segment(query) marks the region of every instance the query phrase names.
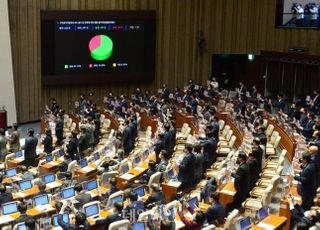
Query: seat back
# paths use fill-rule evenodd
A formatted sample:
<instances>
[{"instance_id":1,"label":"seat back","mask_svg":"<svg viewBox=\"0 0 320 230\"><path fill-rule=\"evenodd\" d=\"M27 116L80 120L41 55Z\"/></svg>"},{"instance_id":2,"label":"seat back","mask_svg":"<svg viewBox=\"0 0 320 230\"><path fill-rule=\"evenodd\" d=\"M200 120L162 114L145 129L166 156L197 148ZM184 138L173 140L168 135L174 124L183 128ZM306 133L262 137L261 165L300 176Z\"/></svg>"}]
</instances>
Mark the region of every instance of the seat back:
<instances>
[{"instance_id":1,"label":"seat back","mask_svg":"<svg viewBox=\"0 0 320 230\"><path fill-rule=\"evenodd\" d=\"M277 131L273 131L271 136L270 139L270 143L273 144L278 136L279 136L279 133Z\"/></svg>"},{"instance_id":2,"label":"seat back","mask_svg":"<svg viewBox=\"0 0 320 230\"><path fill-rule=\"evenodd\" d=\"M139 214L138 221L147 221L149 215L151 215L155 212L154 211L153 209L146 211Z\"/></svg>"},{"instance_id":3,"label":"seat back","mask_svg":"<svg viewBox=\"0 0 320 230\"><path fill-rule=\"evenodd\" d=\"M120 229L122 230L129 229L130 221L128 220L119 220L121 221L117 221L110 224L108 230L120 230Z\"/></svg>"},{"instance_id":4,"label":"seat back","mask_svg":"<svg viewBox=\"0 0 320 230\"><path fill-rule=\"evenodd\" d=\"M95 204L98 204L99 211L97 212L100 212L100 201L94 201L87 203L83 205L82 210L85 214L85 208Z\"/></svg>"},{"instance_id":5,"label":"seat back","mask_svg":"<svg viewBox=\"0 0 320 230\"><path fill-rule=\"evenodd\" d=\"M78 161L74 160L73 161L69 163L67 171L71 172L74 177L74 172L76 168L77 164L77 162Z\"/></svg>"},{"instance_id":6,"label":"seat back","mask_svg":"<svg viewBox=\"0 0 320 230\"><path fill-rule=\"evenodd\" d=\"M9 153L11 154L7 154L5 157L5 168L7 168L8 164L7 164L9 160L15 158L15 153Z\"/></svg>"},{"instance_id":7,"label":"seat back","mask_svg":"<svg viewBox=\"0 0 320 230\"><path fill-rule=\"evenodd\" d=\"M219 120L219 130L222 131L225 125L225 121L223 120Z\"/></svg>"},{"instance_id":8,"label":"seat back","mask_svg":"<svg viewBox=\"0 0 320 230\"><path fill-rule=\"evenodd\" d=\"M231 137L233 134L233 130L230 129L226 135L226 141L230 141Z\"/></svg>"},{"instance_id":9,"label":"seat back","mask_svg":"<svg viewBox=\"0 0 320 230\"><path fill-rule=\"evenodd\" d=\"M237 209L235 209L227 216L226 221L224 225L224 228L222 229L230 229L231 225L232 224L234 219L239 215L239 210Z\"/></svg>"},{"instance_id":10,"label":"seat back","mask_svg":"<svg viewBox=\"0 0 320 230\"><path fill-rule=\"evenodd\" d=\"M278 136L275 141L273 145L274 148L277 149L281 140L281 136Z\"/></svg>"},{"instance_id":11,"label":"seat back","mask_svg":"<svg viewBox=\"0 0 320 230\"><path fill-rule=\"evenodd\" d=\"M111 178L115 178L117 174L118 175L119 174L118 171L111 171L109 172L104 172L101 176L101 184L102 186L106 186L110 180Z\"/></svg>"},{"instance_id":12,"label":"seat back","mask_svg":"<svg viewBox=\"0 0 320 230\"><path fill-rule=\"evenodd\" d=\"M201 229L203 230L215 230L216 228L216 226L212 224L205 227Z\"/></svg>"},{"instance_id":13,"label":"seat back","mask_svg":"<svg viewBox=\"0 0 320 230\"><path fill-rule=\"evenodd\" d=\"M178 209L180 206L180 202L176 200L173 201L169 203L165 205L167 206L165 206L167 210L169 210L173 208L174 208Z\"/></svg>"},{"instance_id":14,"label":"seat back","mask_svg":"<svg viewBox=\"0 0 320 230\"><path fill-rule=\"evenodd\" d=\"M263 126L266 127L267 127L268 123L268 120L267 119L263 119Z\"/></svg>"},{"instance_id":15,"label":"seat back","mask_svg":"<svg viewBox=\"0 0 320 230\"><path fill-rule=\"evenodd\" d=\"M271 124L269 124L265 132L267 137L271 135L274 129L274 126Z\"/></svg>"},{"instance_id":16,"label":"seat back","mask_svg":"<svg viewBox=\"0 0 320 230\"><path fill-rule=\"evenodd\" d=\"M152 174L148 182L148 187L151 187L152 183L153 185L154 183L159 185L161 177L161 172L157 172L153 174Z\"/></svg>"},{"instance_id":17,"label":"seat back","mask_svg":"<svg viewBox=\"0 0 320 230\"><path fill-rule=\"evenodd\" d=\"M117 192L116 192L109 196L107 203L107 207L111 207L112 205L112 199L118 196L123 195L124 197L124 192L123 191L119 191Z\"/></svg>"},{"instance_id":18,"label":"seat back","mask_svg":"<svg viewBox=\"0 0 320 230\"><path fill-rule=\"evenodd\" d=\"M25 222L21 222L19 223L18 223L13 226L13 230L18 230L18 227L21 225L25 224Z\"/></svg>"}]
</instances>

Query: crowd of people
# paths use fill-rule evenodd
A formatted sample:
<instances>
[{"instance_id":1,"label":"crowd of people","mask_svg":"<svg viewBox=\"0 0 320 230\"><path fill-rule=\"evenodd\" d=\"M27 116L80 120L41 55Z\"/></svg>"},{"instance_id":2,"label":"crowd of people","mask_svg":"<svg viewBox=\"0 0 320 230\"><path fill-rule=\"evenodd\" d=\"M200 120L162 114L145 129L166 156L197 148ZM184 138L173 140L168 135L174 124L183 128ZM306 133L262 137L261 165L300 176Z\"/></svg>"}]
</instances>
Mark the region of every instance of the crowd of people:
<instances>
[{"instance_id":1,"label":"crowd of people","mask_svg":"<svg viewBox=\"0 0 320 230\"><path fill-rule=\"evenodd\" d=\"M176 198L181 200L182 209L177 212L187 229L200 229L206 223L221 224L228 213L236 208L241 209L242 202L248 197L251 190L259 178L266 157L263 148L266 144L269 137L265 134L266 128L263 123L263 114L268 113L276 113L288 120L305 139L309 144L308 152L304 153L301 159L301 172L294 177L302 184L300 193L303 203L299 208L309 210L312 205L320 179L320 158L318 152L320 145L320 121L319 117L320 101L319 91L314 91L314 95L306 101L291 104L285 101L282 94L278 94L276 99L264 98L258 93L254 85L250 91L241 81L235 92L234 118L243 124L253 134L252 151L248 154L240 151L237 157L236 166L231 174L234 179L236 194L233 202L225 207L220 203L216 178L209 178L201 193L201 199L212 206L205 212L191 208L180 196L186 194L200 182L206 176L205 172L217 161L217 147L219 143L219 120L218 111L214 98L219 96L222 90L216 79L212 77L206 86L189 81L183 89L175 88L172 92L165 83L155 95L149 91L142 92L138 87L129 100L126 95L114 96L111 92L104 97L104 106L98 106L84 95L80 96L76 110L80 119L79 128L66 137L64 131L64 115L65 111L60 108L55 99L51 100L51 105L47 107L47 112L53 118L55 125L54 131L56 140L54 144L52 129L47 129L44 137L40 140L45 154L51 154L54 149L65 148L64 160L59 167L59 173L63 173L65 179L62 188L75 186L77 205L67 206L61 202L56 202L56 213L68 212L75 214L75 224L65 223L60 215L58 221L60 226L64 229L90 229L85 215L81 210L82 205L93 200L90 195L83 189L81 183L72 178L72 173L68 172L68 165L74 160L78 161L91 154L103 136L101 120L101 115L105 110L118 119L120 124L119 129L115 132L113 141L115 153L114 158L103 161L98 168L99 174L118 169L121 160L127 158L134 149L139 135L139 119L138 111L144 110L150 116L158 119L158 128L152 140L153 148L157 160L148 162L149 168L139 181L139 184L146 184L154 173L159 172L164 173L175 152L177 128L176 123L176 111L179 110L194 116L201 134L194 133L192 143L187 143L182 157L171 165L177 173L177 178L181 185L178 189L183 192ZM163 214L158 218L148 217L148 229L175 229L174 223L170 214L163 206L165 199L161 186L154 184L150 189L148 199L144 201L140 200L136 192L130 187L125 191L126 207L121 201L113 204L113 214L104 219L97 220L96 224L107 229L112 222L128 218L133 224L141 212L158 205ZM34 175L27 170L38 165L39 157L36 151L39 142L32 129L28 130L24 145L20 147L20 133L17 125L13 125L13 131L6 137L4 130L0 130L0 156L3 161L8 153L24 149L24 166L20 168L23 178L35 179L38 175ZM34 217L26 214L28 201L19 203L19 211L22 215L12 223L24 222L31 230L35 223ZM110 195L118 191L116 181L113 179L108 182L110 188L107 194L99 195L98 199L103 207ZM12 201L13 197L6 189L15 185L0 184L0 204ZM305 218L298 215L291 220L293 224L299 225ZM187 220L183 214L187 210L193 214L193 220ZM40 182L39 187L40 193L46 193L46 185ZM293 211L297 209L297 204L293 204Z\"/></svg>"}]
</instances>

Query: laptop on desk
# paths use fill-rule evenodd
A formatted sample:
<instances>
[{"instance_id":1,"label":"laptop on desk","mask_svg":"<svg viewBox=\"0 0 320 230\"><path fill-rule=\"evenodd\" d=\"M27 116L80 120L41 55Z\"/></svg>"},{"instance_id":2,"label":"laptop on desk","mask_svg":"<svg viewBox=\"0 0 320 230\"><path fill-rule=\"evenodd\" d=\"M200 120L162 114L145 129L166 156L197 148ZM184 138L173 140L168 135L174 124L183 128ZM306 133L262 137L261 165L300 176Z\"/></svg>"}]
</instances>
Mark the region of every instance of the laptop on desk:
<instances>
[{"instance_id":1,"label":"laptop on desk","mask_svg":"<svg viewBox=\"0 0 320 230\"><path fill-rule=\"evenodd\" d=\"M69 187L61 190L61 197L64 199L69 199L75 197L75 191L73 186L71 187Z\"/></svg>"},{"instance_id":2,"label":"laptop on desk","mask_svg":"<svg viewBox=\"0 0 320 230\"><path fill-rule=\"evenodd\" d=\"M56 175L54 174L48 174L44 176L43 175L43 180L47 187L50 189L58 187L61 185L60 183L56 182Z\"/></svg>"},{"instance_id":3,"label":"laptop on desk","mask_svg":"<svg viewBox=\"0 0 320 230\"><path fill-rule=\"evenodd\" d=\"M15 154L15 156L16 160L20 161L24 160L23 152L21 151L17 151Z\"/></svg>"},{"instance_id":4,"label":"laptop on desk","mask_svg":"<svg viewBox=\"0 0 320 230\"><path fill-rule=\"evenodd\" d=\"M54 230L58 230L62 229L58 223L58 215L60 214L56 214L52 216L52 220L53 228ZM64 223L68 223L69 225L70 221L69 215L68 213L64 213L62 217L62 219Z\"/></svg>"},{"instance_id":5,"label":"laptop on desk","mask_svg":"<svg viewBox=\"0 0 320 230\"><path fill-rule=\"evenodd\" d=\"M89 206L84 208L84 213L85 213L87 218L90 217L94 219L98 219L100 216L99 217L100 208L98 204L93 204Z\"/></svg>"},{"instance_id":6,"label":"laptop on desk","mask_svg":"<svg viewBox=\"0 0 320 230\"><path fill-rule=\"evenodd\" d=\"M32 182L31 180L24 180L22 181L21 181L17 184L19 184L19 188L22 190L27 190L32 188L33 187Z\"/></svg>"}]
</instances>

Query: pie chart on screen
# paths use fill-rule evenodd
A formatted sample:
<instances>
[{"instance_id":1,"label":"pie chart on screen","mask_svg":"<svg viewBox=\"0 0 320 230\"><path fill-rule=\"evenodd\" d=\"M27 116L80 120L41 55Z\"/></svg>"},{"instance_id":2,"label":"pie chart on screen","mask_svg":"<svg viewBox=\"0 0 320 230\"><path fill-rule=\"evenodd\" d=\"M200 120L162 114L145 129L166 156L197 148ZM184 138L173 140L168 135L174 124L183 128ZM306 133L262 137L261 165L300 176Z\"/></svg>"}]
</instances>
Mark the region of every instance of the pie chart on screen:
<instances>
[{"instance_id":1,"label":"pie chart on screen","mask_svg":"<svg viewBox=\"0 0 320 230\"><path fill-rule=\"evenodd\" d=\"M113 43L111 39L107 36L105 35L97 35L93 37L92 37L89 43L89 49L91 57L96 60L101 61L108 59L112 54L113 50Z\"/></svg>"}]
</instances>

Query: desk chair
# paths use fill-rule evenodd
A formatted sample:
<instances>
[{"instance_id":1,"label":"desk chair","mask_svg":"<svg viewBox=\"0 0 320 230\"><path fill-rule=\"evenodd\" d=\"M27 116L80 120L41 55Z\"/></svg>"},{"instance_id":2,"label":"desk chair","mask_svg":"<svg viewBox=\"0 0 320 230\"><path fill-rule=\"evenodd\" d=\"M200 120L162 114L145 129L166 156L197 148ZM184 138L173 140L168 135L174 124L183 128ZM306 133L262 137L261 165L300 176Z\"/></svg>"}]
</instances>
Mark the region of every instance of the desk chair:
<instances>
[{"instance_id":1,"label":"desk chair","mask_svg":"<svg viewBox=\"0 0 320 230\"><path fill-rule=\"evenodd\" d=\"M153 209L143 212L139 215L138 220L139 221L146 221L148 220L148 216L153 214L156 208L155 206Z\"/></svg>"},{"instance_id":2,"label":"desk chair","mask_svg":"<svg viewBox=\"0 0 320 230\"><path fill-rule=\"evenodd\" d=\"M277 136L275 140L275 142L274 142L272 147L267 147L266 150L266 154L267 156L271 155L275 155L276 154L276 150L278 147L281 140L281 136Z\"/></svg>"},{"instance_id":3,"label":"desk chair","mask_svg":"<svg viewBox=\"0 0 320 230\"><path fill-rule=\"evenodd\" d=\"M219 131L222 131L225 125L225 121L224 120L220 120L218 121L219 125Z\"/></svg>"},{"instance_id":4,"label":"desk chair","mask_svg":"<svg viewBox=\"0 0 320 230\"><path fill-rule=\"evenodd\" d=\"M119 220L121 221L112 222L114 223L110 224L108 230L112 230L127 229L129 228L130 222L129 220Z\"/></svg>"},{"instance_id":5,"label":"desk chair","mask_svg":"<svg viewBox=\"0 0 320 230\"><path fill-rule=\"evenodd\" d=\"M107 203L107 207L111 207L112 205L112 199L118 196L122 195L124 198L124 192L123 191L119 191L117 192L116 192L109 196Z\"/></svg>"},{"instance_id":6,"label":"desk chair","mask_svg":"<svg viewBox=\"0 0 320 230\"><path fill-rule=\"evenodd\" d=\"M269 141L267 144L267 149L269 147L273 147L273 145L276 139L279 135L279 132L275 131L273 131Z\"/></svg>"},{"instance_id":7,"label":"desk chair","mask_svg":"<svg viewBox=\"0 0 320 230\"><path fill-rule=\"evenodd\" d=\"M181 205L179 201L175 200L167 204L165 205L167 206L165 206L167 210L169 210L173 208L174 208L178 209Z\"/></svg>"},{"instance_id":8,"label":"desk chair","mask_svg":"<svg viewBox=\"0 0 320 230\"><path fill-rule=\"evenodd\" d=\"M71 172L72 174L73 177L74 175L74 173L76 169L77 163L77 162L78 161L74 160L69 163L67 171Z\"/></svg>"},{"instance_id":9,"label":"desk chair","mask_svg":"<svg viewBox=\"0 0 320 230\"><path fill-rule=\"evenodd\" d=\"M235 218L239 215L239 210L237 209L235 209L227 216L226 221L224 225L223 229L230 229L231 225L235 224L234 223Z\"/></svg>"},{"instance_id":10,"label":"desk chair","mask_svg":"<svg viewBox=\"0 0 320 230\"><path fill-rule=\"evenodd\" d=\"M265 132L265 133L268 139L269 136L270 137L274 129L274 126L271 124L269 124Z\"/></svg>"},{"instance_id":11,"label":"desk chair","mask_svg":"<svg viewBox=\"0 0 320 230\"><path fill-rule=\"evenodd\" d=\"M216 228L216 226L212 224L205 227L201 229L203 230L215 230Z\"/></svg>"},{"instance_id":12,"label":"desk chair","mask_svg":"<svg viewBox=\"0 0 320 230\"><path fill-rule=\"evenodd\" d=\"M159 185L160 183L161 176L161 172L157 172L153 174L152 174L148 182L147 186L150 188L153 183L154 185L154 183Z\"/></svg>"},{"instance_id":13,"label":"desk chair","mask_svg":"<svg viewBox=\"0 0 320 230\"><path fill-rule=\"evenodd\" d=\"M6 169L8 166L8 162L10 159L14 159L15 157L15 153L9 153L11 154L7 154L5 158L5 163L4 161L5 164L4 165Z\"/></svg>"}]
</instances>

